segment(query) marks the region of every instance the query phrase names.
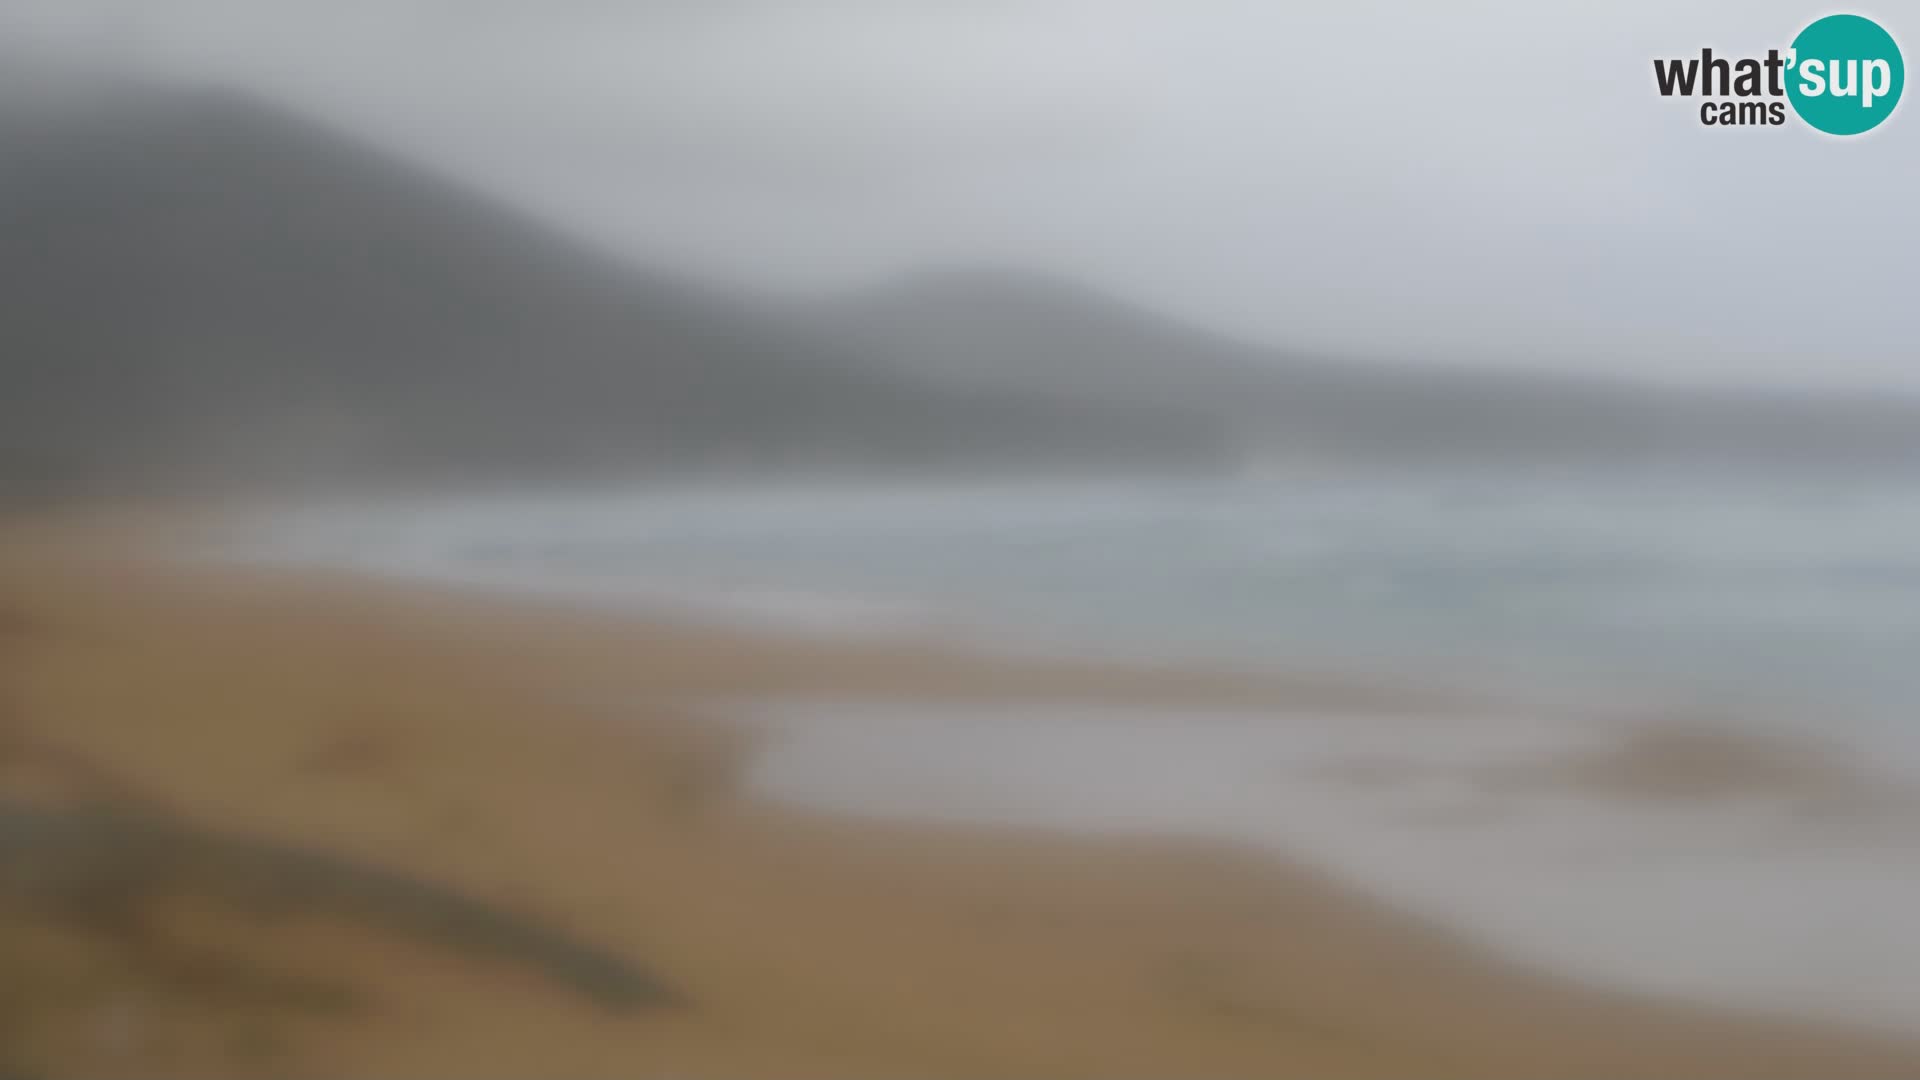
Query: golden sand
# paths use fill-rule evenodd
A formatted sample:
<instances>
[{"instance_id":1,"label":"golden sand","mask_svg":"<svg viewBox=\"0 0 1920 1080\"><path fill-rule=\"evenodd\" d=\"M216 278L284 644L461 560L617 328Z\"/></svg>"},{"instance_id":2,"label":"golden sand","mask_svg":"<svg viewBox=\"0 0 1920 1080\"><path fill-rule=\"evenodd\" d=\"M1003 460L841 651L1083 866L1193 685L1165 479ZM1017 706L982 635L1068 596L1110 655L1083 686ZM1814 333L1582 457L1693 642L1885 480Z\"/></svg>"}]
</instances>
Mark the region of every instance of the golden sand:
<instances>
[{"instance_id":1,"label":"golden sand","mask_svg":"<svg viewBox=\"0 0 1920 1080\"><path fill-rule=\"evenodd\" d=\"M1244 703L1362 702L1391 692L1191 674L961 658L929 650L782 641L343 578L168 565L66 524L13 528L0 543L0 798L14 805L162 823L171 831L286 845L446 887L645 967L684 999L671 1007L610 1008L512 955L466 946L301 889L238 889L210 859L73 869L15 847L0 878L0 1069L34 1076L731 1077L1819 1077L1920 1075L1920 1045L1613 995L1513 969L1419 921L1358 898L1301 867L1214 846L839 820L754 803L732 782L751 735L697 717L701 696L798 692Z\"/></svg>"}]
</instances>

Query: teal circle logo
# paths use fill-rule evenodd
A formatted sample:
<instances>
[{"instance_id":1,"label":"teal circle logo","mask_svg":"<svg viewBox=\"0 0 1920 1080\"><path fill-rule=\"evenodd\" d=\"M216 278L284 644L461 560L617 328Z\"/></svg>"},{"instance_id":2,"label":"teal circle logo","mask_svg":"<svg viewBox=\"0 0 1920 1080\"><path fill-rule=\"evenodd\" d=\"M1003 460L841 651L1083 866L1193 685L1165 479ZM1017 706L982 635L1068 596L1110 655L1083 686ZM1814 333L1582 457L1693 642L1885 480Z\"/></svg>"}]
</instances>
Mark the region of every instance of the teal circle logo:
<instances>
[{"instance_id":1,"label":"teal circle logo","mask_svg":"<svg viewBox=\"0 0 1920 1080\"><path fill-rule=\"evenodd\" d=\"M1904 85L1904 65L1897 43L1880 25L1862 16L1843 14L1822 18L1805 27L1793 41L1789 61L1787 95L1795 112L1813 128L1832 135L1849 136L1864 133L1884 122L1899 102Z\"/></svg>"}]
</instances>

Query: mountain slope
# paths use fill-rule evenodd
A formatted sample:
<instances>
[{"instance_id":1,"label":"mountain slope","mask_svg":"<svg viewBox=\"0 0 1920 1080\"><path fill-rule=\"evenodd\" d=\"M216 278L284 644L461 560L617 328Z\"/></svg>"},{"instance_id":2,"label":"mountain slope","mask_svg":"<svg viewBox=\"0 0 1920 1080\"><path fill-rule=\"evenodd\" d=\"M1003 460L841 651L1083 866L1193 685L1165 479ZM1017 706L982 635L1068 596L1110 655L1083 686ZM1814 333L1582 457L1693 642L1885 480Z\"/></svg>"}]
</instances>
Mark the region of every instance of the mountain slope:
<instances>
[{"instance_id":1,"label":"mountain slope","mask_svg":"<svg viewBox=\"0 0 1920 1080\"><path fill-rule=\"evenodd\" d=\"M1920 398L1684 390L1599 378L1411 368L1318 357L1242 342L1168 319L1071 284L1019 272L951 271L926 274L843 300L832 313L815 317L853 347L906 373L980 391L1047 394L1072 389L1089 399L1129 407L1150 403L1210 419L1250 458L1396 462L1448 460L1569 463L1684 464L1769 468L1920 469Z\"/></svg>"},{"instance_id":2,"label":"mountain slope","mask_svg":"<svg viewBox=\"0 0 1920 1080\"><path fill-rule=\"evenodd\" d=\"M329 478L515 478L729 465L764 468L853 461L891 465L1026 460L1180 459L1208 451L1209 433L1154 409L1096 408L984 388L931 387L914 378L866 369L736 297L643 272L589 251L483 199L314 124L249 100L218 93L121 89L41 108L0 108L0 373L0 473L14 488L136 490Z\"/></svg>"}]
</instances>

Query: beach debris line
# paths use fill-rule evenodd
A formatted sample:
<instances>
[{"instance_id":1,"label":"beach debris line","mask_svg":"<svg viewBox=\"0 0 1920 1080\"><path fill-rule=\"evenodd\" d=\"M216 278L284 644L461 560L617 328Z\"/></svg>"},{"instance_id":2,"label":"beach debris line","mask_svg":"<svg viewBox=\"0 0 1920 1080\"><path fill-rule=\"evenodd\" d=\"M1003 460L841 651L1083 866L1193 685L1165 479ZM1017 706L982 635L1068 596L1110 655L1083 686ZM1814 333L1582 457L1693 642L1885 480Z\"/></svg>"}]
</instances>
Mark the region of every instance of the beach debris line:
<instances>
[{"instance_id":1,"label":"beach debris line","mask_svg":"<svg viewBox=\"0 0 1920 1080\"><path fill-rule=\"evenodd\" d=\"M119 810L88 808L53 810L0 799L0 900L38 905L57 918L132 909L158 891L191 888L253 910L319 910L527 967L609 1009L623 1011L686 1006L685 998L655 974L613 952L445 886L328 853L212 832L183 824Z\"/></svg>"}]
</instances>

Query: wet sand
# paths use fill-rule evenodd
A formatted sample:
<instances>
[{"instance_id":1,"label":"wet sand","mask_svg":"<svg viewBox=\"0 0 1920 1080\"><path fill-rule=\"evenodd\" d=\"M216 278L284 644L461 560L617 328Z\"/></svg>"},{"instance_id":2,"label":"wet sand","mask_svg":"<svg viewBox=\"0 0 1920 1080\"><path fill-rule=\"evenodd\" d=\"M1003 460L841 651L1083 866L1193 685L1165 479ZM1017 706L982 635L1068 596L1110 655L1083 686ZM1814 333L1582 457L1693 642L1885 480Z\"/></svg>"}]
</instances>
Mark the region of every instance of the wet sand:
<instances>
[{"instance_id":1,"label":"wet sand","mask_svg":"<svg viewBox=\"0 0 1920 1080\"><path fill-rule=\"evenodd\" d=\"M1335 708L1408 701L1406 691L1315 682L967 658L925 649L779 640L340 577L168 564L130 553L125 525L13 525L0 534L0 799L50 813L102 815L311 853L429 884L631 962L673 989L672 1005L611 1008L520 959L381 918L378 898L324 904L314 890L241 888L217 861L142 854L137 873L112 860L81 875L14 855L0 881L0 1068L33 1075L1033 1077L1228 1076L1910 1076L1920 1072L1920 1043L1601 992L1508 966L1416 918L1359 898L1306 867L1221 845L840 819L755 802L738 783L753 732L712 722L705 700L790 694ZM1573 767L1568 782L1614 783L1630 761ZM1724 786L1747 750L1690 768Z\"/></svg>"}]
</instances>

